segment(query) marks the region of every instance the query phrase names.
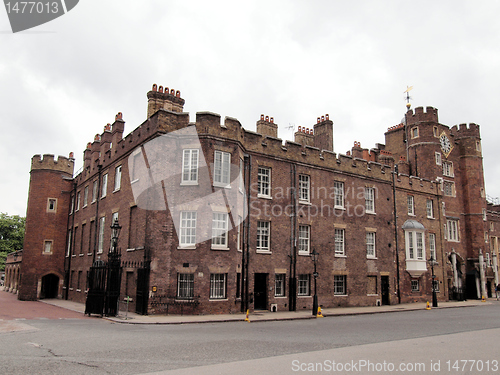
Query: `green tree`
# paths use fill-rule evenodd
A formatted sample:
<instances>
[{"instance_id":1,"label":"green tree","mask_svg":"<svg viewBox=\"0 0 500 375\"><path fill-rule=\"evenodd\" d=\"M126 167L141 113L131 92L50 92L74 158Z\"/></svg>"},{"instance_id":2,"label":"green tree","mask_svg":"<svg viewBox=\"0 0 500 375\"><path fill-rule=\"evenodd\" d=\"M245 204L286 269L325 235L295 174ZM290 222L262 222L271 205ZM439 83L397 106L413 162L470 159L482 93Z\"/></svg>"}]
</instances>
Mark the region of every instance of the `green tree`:
<instances>
[{"instance_id":1,"label":"green tree","mask_svg":"<svg viewBox=\"0 0 500 375\"><path fill-rule=\"evenodd\" d=\"M0 271L5 270L5 262L7 254L17 250L21 250L23 246L25 227L25 217L21 217L17 215L10 216L5 213L0 213Z\"/></svg>"}]
</instances>

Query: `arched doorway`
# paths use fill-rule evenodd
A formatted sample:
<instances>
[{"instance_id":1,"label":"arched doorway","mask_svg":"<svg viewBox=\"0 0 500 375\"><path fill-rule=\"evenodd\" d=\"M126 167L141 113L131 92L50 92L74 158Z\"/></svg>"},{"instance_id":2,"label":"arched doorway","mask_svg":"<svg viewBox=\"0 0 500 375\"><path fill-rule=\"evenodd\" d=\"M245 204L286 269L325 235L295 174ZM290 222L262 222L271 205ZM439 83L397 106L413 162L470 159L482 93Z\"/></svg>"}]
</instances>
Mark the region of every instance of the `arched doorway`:
<instances>
[{"instance_id":1,"label":"arched doorway","mask_svg":"<svg viewBox=\"0 0 500 375\"><path fill-rule=\"evenodd\" d=\"M59 284L59 278L57 275L53 274L49 274L42 277L42 283L41 288L40 299L47 298L57 298L58 294Z\"/></svg>"}]
</instances>

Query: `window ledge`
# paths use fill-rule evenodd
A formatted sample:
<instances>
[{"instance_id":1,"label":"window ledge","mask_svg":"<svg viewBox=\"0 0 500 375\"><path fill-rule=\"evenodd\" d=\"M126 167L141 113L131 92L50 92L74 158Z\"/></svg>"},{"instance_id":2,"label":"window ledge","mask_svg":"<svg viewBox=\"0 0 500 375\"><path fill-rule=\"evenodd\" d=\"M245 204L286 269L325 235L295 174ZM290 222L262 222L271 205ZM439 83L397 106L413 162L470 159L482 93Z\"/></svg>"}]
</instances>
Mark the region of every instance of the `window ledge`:
<instances>
[{"instance_id":1,"label":"window ledge","mask_svg":"<svg viewBox=\"0 0 500 375\"><path fill-rule=\"evenodd\" d=\"M367 294L368 297L379 297L379 294Z\"/></svg>"},{"instance_id":2,"label":"window ledge","mask_svg":"<svg viewBox=\"0 0 500 375\"><path fill-rule=\"evenodd\" d=\"M72 259L73 258L77 256L74 254L71 255Z\"/></svg>"},{"instance_id":3,"label":"window ledge","mask_svg":"<svg viewBox=\"0 0 500 375\"><path fill-rule=\"evenodd\" d=\"M85 254L81 253L80 252L79 257L83 257L84 255Z\"/></svg>"},{"instance_id":4,"label":"window ledge","mask_svg":"<svg viewBox=\"0 0 500 375\"><path fill-rule=\"evenodd\" d=\"M180 183L180 186L199 186L198 181L193 182L185 181Z\"/></svg>"},{"instance_id":5,"label":"window ledge","mask_svg":"<svg viewBox=\"0 0 500 375\"><path fill-rule=\"evenodd\" d=\"M374 211L365 211L366 214L375 215L376 215L376 212Z\"/></svg>"},{"instance_id":6,"label":"window ledge","mask_svg":"<svg viewBox=\"0 0 500 375\"><path fill-rule=\"evenodd\" d=\"M209 299L209 302L221 302L228 301L228 299L226 298L222 298L218 299L216 298L213 298Z\"/></svg>"},{"instance_id":7,"label":"window ledge","mask_svg":"<svg viewBox=\"0 0 500 375\"><path fill-rule=\"evenodd\" d=\"M348 294L334 294L334 297L348 297Z\"/></svg>"},{"instance_id":8,"label":"window ledge","mask_svg":"<svg viewBox=\"0 0 500 375\"><path fill-rule=\"evenodd\" d=\"M287 296L274 296L274 299L283 299L287 298Z\"/></svg>"},{"instance_id":9,"label":"window ledge","mask_svg":"<svg viewBox=\"0 0 500 375\"><path fill-rule=\"evenodd\" d=\"M336 254L335 253L335 257L340 258L347 258L347 256L346 255Z\"/></svg>"},{"instance_id":10,"label":"window ledge","mask_svg":"<svg viewBox=\"0 0 500 375\"><path fill-rule=\"evenodd\" d=\"M268 195L266 195L258 194L257 197L260 198L265 199L272 200L272 197Z\"/></svg>"},{"instance_id":11,"label":"window ledge","mask_svg":"<svg viewBox=\"0 0 500 375\"><path fill-rule=\"evenodd\" d=\"M298 202L299 204L311 206L313 204L309 201L298 200L300 201Z\"/></svg>"},{"instance_id":12,"label":"window ledge","mask_svg":"<svg viewBox=\"0 0 500 375\"><path fill-rule=\"evenodd\" d=\"M122 189L119 188L112 191L114 192L111 193L115 193L120 191Z\"/></svg>"},{"instance_id":13,"label":"window ledge","mask_svg":"<svg viewBox=\"0 0 500 375\"><path fill-rule=\"evenodd\" d=\"M312 296L310 295L299 295L296 297L301 298L312 298Z\"/></svg>"},{"instance_id":14,"label":"window ledge","mask_svg":"<svg viewBox=\"0 0 500 375\"><path fill-rule=\"evenodd\" d=\"M376 260L379 259L375 256L367 256L367 259L372 260Z\"/></svg>"},{"instance_id":15,"label":"window ledge","mask_svg":"<svg viewBox=\"0 0 500 375\"><path fill-rule=\"evenodd\" d=\"M261 254L271 254L273 253L269 250L256 250L256 253Z\"/></svg>"},{"instance_id":16,"label":"window ledge","mask_svg":"<svg viewBox=\"0 0 500 375\"><path fill-rule=\"evenodd\" d=\"M180 250L195 250L196 248L195 244L194 246L189 245L191 246L178 246L177 249Z\"/></svg>"},{"instance_id":17,"label":"window ledge","mask_svg":"<svg viewBox=\"0 0 500 375\"><path fill-rule=\"evenodd\" d=\"M345 211L347 209L345 207L341 206L334 206L334 209L343 210Z\"/></svg>"},{"instance_id":18,"label":"window ledge","mask_svg":"<svg viewBox=\"0 0 500 375\"><path fill-rule=\"evenodd\" d=\"M300 256L309 256L312 254L309 252L303 252L299 251L298 254Z\"/></svg>"},{"instance_id":19,"label":"window ledge","mask_svg":"<svg viewBox=\"0 0 500 375\"><path fill-rule=\"evenodd\" d=\"M229 247L219 246L211 246L211 250L217 250L228 251L230 250Z\"/></svg>"}]
</instances>

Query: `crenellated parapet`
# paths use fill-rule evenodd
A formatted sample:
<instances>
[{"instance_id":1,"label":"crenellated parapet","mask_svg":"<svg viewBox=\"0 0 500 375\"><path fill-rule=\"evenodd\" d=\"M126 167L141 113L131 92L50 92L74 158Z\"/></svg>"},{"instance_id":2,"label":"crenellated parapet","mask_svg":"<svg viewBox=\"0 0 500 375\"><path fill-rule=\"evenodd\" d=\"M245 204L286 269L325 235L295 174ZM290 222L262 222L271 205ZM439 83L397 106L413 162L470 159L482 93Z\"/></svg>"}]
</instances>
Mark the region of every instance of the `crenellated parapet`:
<instances>
[{"instance_id":1,"label":"crenellated parapet","mask_svg":"<svg viewBox=\"0 0 500 375\"><path fill-rule=\"evenodd\" d=\"M431 122L438 123L438 109L431 107L426 107L424 112L424 107L417 107L414 111L410 109L405 116L407 125L412 125L417 124L423 122Z\"/></svg>"},{"instance_id":2,"label":"crenellated parapet","mask_svg":"<svg viewBox=\"0 0 500 375\"><path fill-rule=\"evenodd\" d=\"M455 125L451 127L451 133L455 138L457 140L461 138L468 137L475 137L479 138L480 136L480 126L474 123L469 123L471 124L463 124Z\"/></svg>"},{"instance_id":3,"label":"crenellated parapet","mask_svg":"<svg viewBox=\"0 0 500 375\"><path fill-rule=\"evenodd\" d=\"M58 156L57 160L53 154L45 154L42 156L39 154L33 156L31 162L31 170L51 170L66 173L72 176L74 169L74 159L71 152L70 157Z\"/></svg>"}]
</instances>

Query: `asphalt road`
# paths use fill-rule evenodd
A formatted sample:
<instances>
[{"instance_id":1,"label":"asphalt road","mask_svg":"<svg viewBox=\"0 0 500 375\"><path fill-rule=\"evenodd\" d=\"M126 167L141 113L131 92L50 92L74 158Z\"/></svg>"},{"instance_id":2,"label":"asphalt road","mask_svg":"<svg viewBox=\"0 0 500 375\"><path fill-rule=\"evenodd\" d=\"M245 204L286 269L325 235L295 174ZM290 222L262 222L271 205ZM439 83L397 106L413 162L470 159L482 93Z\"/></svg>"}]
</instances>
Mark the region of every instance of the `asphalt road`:
<instances>
[{"instance_id":1,"label":"asphalt road","mask_svg":"<svg viewBox=\"0 0 500 375\"><path fill-rule=\"evenodd\" d=\"M369 360L374 364L392 361L396 367L402 364L425 361L426 368L420 372L415 368L405 373L480 374L496 373L493 361L500 361L500 352L497 338L500 334L500 303L494 302L490 305L463 308L441 309L341 317L328 317L323 319L250 323L240 322L179 325L130 325L114 323L98 318L60 318L56 316L22 320L7 321L23 325L23 329L0 333L0 370L6 374L139 374L175 370L164 374L234 374L353 373L390 373L390 369L369 371L328 371L334 358L344 365L350 361ZM460 360L482 360L482 368L464 369L461 362L454 366ZM309 363L330 361L329 367L308 371ZM431 371L431 366L441 365L440 371ZM489 361L487 372L485 361Z\"/></svg>"}]
</instances>

